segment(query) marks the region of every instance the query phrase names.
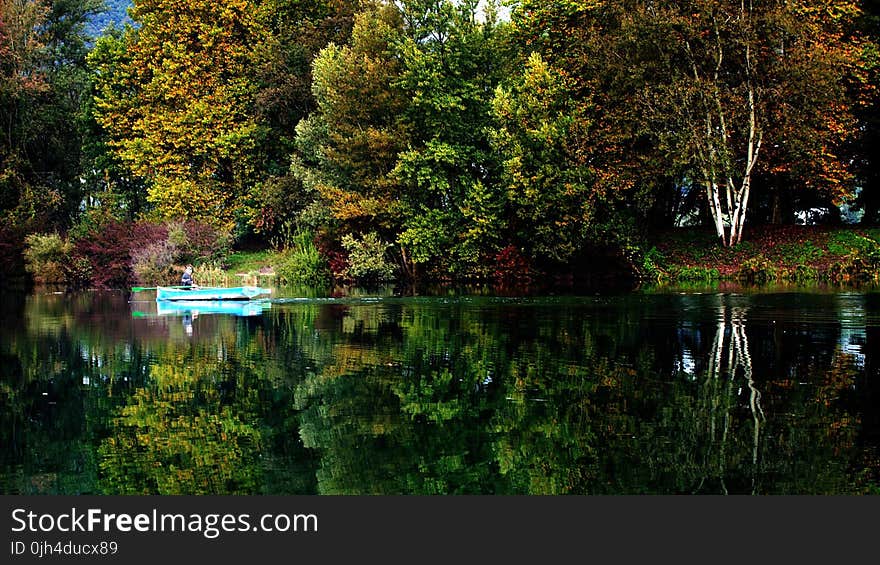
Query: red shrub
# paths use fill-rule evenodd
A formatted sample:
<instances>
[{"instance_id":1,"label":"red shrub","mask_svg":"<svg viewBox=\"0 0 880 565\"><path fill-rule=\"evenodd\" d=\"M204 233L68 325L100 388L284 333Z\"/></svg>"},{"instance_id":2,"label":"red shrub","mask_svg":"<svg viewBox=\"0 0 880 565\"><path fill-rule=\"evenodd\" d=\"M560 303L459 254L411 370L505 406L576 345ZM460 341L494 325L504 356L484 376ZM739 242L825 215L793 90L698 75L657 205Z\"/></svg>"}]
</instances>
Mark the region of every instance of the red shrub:
<instances>
[{"instance_id":1,"label":"red shrub","mask_svg":"<svg viewBox=\"0 0 880 565\"><path fill-rule=\"evenodd\" d=\"M225 256L229 250L230 244L230 237L208 224L191 220L183 224L187 242L187 250L179 250L189 255L184 262L188 263L200 260L216 260Z\"/></svg>"},{"instance_id":2,"label":"red shrub","mask_svg":"<svg viewBox=\"0 0 880 565\"><path fill-rule=\"evenodd\" d=\"M499 286L514 284L520 285L532 282L533 274L529 261L525 258L517 247L511 244L504 248L495 255L494 275L496 282Z\"/></svg>"},{"instance_id":3,"label":"red shrub","mask_svg":"<svg viewBox=\"0 0 880 565\"><path fill-rule=\"evenodd\" d=\"M91 264L92 285L98 288L121 288L131 285L134 280L131 265L131 251L135 248L143 248L152 243L164 240L168 231L162 226L141 222L133 224L115 221L111 221L94 229L74 243L73 259L84 258Z\"/></svg>"},{"instance_id":4,"label":"red shrub","mask_svg":"<svg viewBox=\"0 0 880 565\"><path fill-rule=\"evenodd\" d=\"M334 279L340 280L345 278L345 273L348 267L348 254L344 249L337 245L325 234L318 234L315 238L315 244L318 251L327 262L329 268Z\"/></svg>"}]
</instances>

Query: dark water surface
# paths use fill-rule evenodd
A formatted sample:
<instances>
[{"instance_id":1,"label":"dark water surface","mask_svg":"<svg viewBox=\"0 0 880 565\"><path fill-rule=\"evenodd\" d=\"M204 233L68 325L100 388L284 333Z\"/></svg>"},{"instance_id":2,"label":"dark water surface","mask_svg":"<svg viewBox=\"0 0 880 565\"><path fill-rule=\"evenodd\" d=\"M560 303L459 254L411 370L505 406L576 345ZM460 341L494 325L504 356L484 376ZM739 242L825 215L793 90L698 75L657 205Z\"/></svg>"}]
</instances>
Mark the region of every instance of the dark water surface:
<instances>
[{"instance_id":1,"label":"dark water surface","mask_svg":"<svg viewBox=\"0 0 880 565\"><path fill-rule=\"evenodd\" d=\"M651 294L541 298L439 297L276 300L235 309L221 304L200 312L158 306L148 293L95 292L70 295L43 293L3 296L0 314L0 493L210 494L726 494L879 494L880 482L880 294L874 292Z\"/></svg>"}]
</instances>

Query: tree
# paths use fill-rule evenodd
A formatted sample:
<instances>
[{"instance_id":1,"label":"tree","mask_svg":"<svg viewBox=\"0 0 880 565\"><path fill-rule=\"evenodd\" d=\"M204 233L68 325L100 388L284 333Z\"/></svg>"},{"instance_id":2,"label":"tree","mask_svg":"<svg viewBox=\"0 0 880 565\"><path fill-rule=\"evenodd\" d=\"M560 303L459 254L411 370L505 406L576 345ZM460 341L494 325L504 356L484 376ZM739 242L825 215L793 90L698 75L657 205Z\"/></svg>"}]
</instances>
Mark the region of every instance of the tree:
<instances>
[{"instance_id":1,"label":"tree","mask_svg":"<svg viewBox=\"0 0 880 565\"><path fill-rule=\"evenodd\" d=\"M28 100L47 90L48 86L45 75L39 70L46 51L39 33L39 28L44 22L48 9L40 2L20 2L12 0L1 0L0 5L0 118L3 122L0 140L0 211L7 212L17 207L26 183L22 169L22 153L26 142L21 131L24 125L22 119Z\"/></svg>"},{"instance_id":2,"label":"tree","mask_svg":"<svg viewBox=\"0 0 880 565\"><path fill-rule=\"evenodd\" d=\"M329 210L338 235L362 236L375 230L382 239L398 243L402 263L412 277L422 264L470 274L486 265L480 260L499 243L501 198L496 181L498 168L489 142L492 95L502 73L502 54L498 52L498 26L490 15L483 23L476 20L476 2L410 1L369 8L357 18L350 45L329 45L315 60L313 82L317 111L297 126L297 152L292 170L307 191L312 191Z\"/></svg>"},{"instance_id":3,"label":"tree","mask_svg":"<svg viewBox=\"0 0 880 565\"><path fill-rule=\"evenodd\" d=\"M877 95L880 90L880 54L875 50L871 55L869 82L873 97L872 103L861 109L860 118L864 126L862 134L855 144L858 149L855 153L857 166L857 177L862 189L860 194L859 203L864 213L862 222L868 224L880 224L880 165L876 156L876 151L872 151L880 142L880 99ZM862 31L871 41L870 45L877 46L880 41L880 0L863 0L864 12L861 24Z\"/></svg>"},{"instance_id":4,"label":"tree","mask_svg":"<svg viewBox=\"0 0 880 565\"><path fill-rule=\"evenodd\" d=\"M280 236L287 225L304 213L315 210L315 192L290 171L292 155L298 154L296 125L316 110L316 102L312 92L312 63L320 51L330 43L341 46L347 43L351 35L356 10L363 5L365 10L373 4L356 0L269 0L260 4L259 20L269 31L267 41L257 47L256 82L256 118L270 132L264 140L266 180L254 186L252 193L254 204L251 220L254 230L266 237Z\"/></svg>"},{"instance_id":5,"label":"tree","mask_svg":"<svg viewBox=\"0 0 880 565\"><path fill-rule=\"evenodd\" d=\"M405 221L398 240L411 273L416 265L434 263L447 272L477 274L487 266L486 255L500 248L501 213L502 199L497 182L498 164L490 145L491 105L494 92L506 69L501 46L502 31L490 7L481 22L477 15L477 1L452 2L447 0L413 0L400 3L405 35L399 47L404 69L395 85L402 90L408 101L405 118L413 133L408 149L401 153L394 174L402 184L402 201Z\"/></svg>"},{"instance_id":6,"label":"tree","mask_svg":"<svg viewBox=\"0 0 880 565\"><path fill-rule=\"evenodd\" d=\"M404 149L407 140L406 129L401 119L406 103L402 93L391 85L402 71L393 51L401 30L401 22L396 6L388 5L370 9L358 14L349 46L340 46L330 43L315 60L312 90L317 104L317 110L297 127L299 151L292 170L307 189L315 192L328 207L333 220L341 224L343 234L379 228L395 237L399 226L398 183L390 174L397 162L398 153Z\"/></svg>"},{"instance_id":7,"label":"tree","mask_svg":"<svg viewBox=\"0 0 880 565\"><path fill-rule=\"evenodd\" d=\"M508 86L497 89L493 103L494 116L499 126L493 131L493 146L503 160L503 180L513 217L513 229L517 244L528 248L532 259L549 259L561 262L569 261L586 246L590 225L593 221L596 193L594 189L596 173L587 164L579 161L577 153L580 145L585 143L587 123L580 108L570 97L571 86L569 79L549 66L538 53L533 53L528 59L524 73Z\"/></svg>"},{"instance_id":8,"label":"tree","mask_svg":"<svg viewBox=\"0 0 880 565\"><path fill-rule=\"evenodd\" d=\"M51 2L27 0L3 0L0 4L0 121L2 125L0 136L0 211L10 225L29 231L64 228L80 200L79 164L81 133L78 121L80 105L89 85L85 62L86 46L85 21L101 7L97 0L67 0Z\"/></svg>"},{"instance_id":9,"label":"tree","mask_svg":"<svg viewBox=\"0 0 880 565\"><path fill-rule=\"evenodd\" d=\"M541 2L526 0L514 9L511 18L511 34L520 54L520 63L528 72L515 81L524 81L533 66L527 62L533 53L539 55L557 86L555 95L542 100L536 98L537 106L530 110L524 105L522 119L529 119L536 129L534 142L543 143L538 124L556 124L556 138L545 145L558 153L555 157L542 156L540 162L546 165L543 174L555 167L558 173L568 174L577 170L578 183L563 191L550 185L557 193L546 201L548 212L569 215L557 243L569 242L557 249L558 259L585 251L584 245L602 253L609 252L626 262L633 261L634 219L647 226L654 223L650 217L657 195L680 176L681 164L662 158L640 113L636 98L645 79L645 70L634 66L627 58L629 46L622 46L620 21L627 9L621 2L577 3L562 1ZM551 199L566 198L569 205L563 213ZM516 91L518 83L512 82L508 87Z\"/></svg>"},{"instance_id":10,"label":"tree","mask_svg":"<svg viewBox=\"0 0 880 565\"><path fill-rule=\"evenodd\" d=\"M230 228L243 217L244 199L262 174L260 146L266 131L254 117L255 84L252 75L255 48L264 41L266 32L256 19L256 3L246 0L218 3L205 0L183 4L169 0L137 0L131 14L138 26L125 34L125 56L118 68L104 76L99 67L97 106L99 123L110 133L111 143L121 160L136 175L149 181L148 199L155 204L157 216L164 219L197 218Z\"/></svg>"},{"instance_id":11,"label":"tree","mask_svg":"<svg viewBox=\"0 0 880 565\"><path fill-rule=\"evenodd\" d=\"M125 65L131 65L131 56L126 50L125 33L133 33L122 29L111 28L96 40L88 56L88 62L92 80L91 96L84 101L81 112L84 131L82 150L83 155L82 174L87 192L84 196L85 214L80 217L80 225L89 222L88 216L95 213L124 220L133 221L147 210L146 185L144 180L136 176L125 166L114 147L121 143L125 135L124 131L109 132L98 123L98 100L108 98L108 91L118 98L125 96L127 89L134 88L123 71Z\"/></svg>"},{"instance_id":12,"label":"tree","mask_svg":"<svg viewBox=\"0 0 880 565\"><path fill-rule=\"evenodd\" d=\"M851 93L857 91L864 74L859 65L864 43L851 32L859 9L851 2L774 2L758 4L712 0L655 3L628 0L587 4L525 2L513 16L523 44L539 50L551 64L581 78L575 96L588 102L601 95L614 120L604 120L596 131L595 143L611 142L611 149L644 148L649 163L662 159L671 174L681 169L702 185L716 234L725 246L740 242L756 171L762 170L791 171L796 179L815 190L828 191L839 198L851 191L842 154L843 142L856 131ZM804 162L818 163L815 167L801 167ZM796 99L806 93L809 101Z\"/></svg>"}]
</instances>

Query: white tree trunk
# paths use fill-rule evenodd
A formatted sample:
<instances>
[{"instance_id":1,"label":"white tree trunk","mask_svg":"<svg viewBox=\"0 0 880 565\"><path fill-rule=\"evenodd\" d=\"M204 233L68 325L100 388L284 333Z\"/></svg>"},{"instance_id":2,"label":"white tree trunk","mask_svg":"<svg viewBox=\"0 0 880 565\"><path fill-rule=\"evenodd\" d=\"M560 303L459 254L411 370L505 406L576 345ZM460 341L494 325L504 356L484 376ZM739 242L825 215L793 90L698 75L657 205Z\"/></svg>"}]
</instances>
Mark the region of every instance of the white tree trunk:
<instances>
[{"instance_id":1,"label":"white tree trunk","mask_svg":"<svg viewBox=\"0 0 880 565\"><path fill-rule=\"evenodd\" d=\"M721 67L724 56L724 48L716 22L715 32L715 70L707 78L712 84L712 92L703 98L703 102L710 105L705 108L705 141L696 143L700 149L698 155L709 201L709 209L718 236L723 246L732 246L741 242L751 187L751 176L760 151L763 135L758 126L756 103L756 89L754 84L751 47L747 39L743 53L748 114L747 121L744 125L745 140L745 162L742 170L736 171L734 155L741 154L733 147L728 131L729 120L721 96ZM740 14L741 23L748 33L751 7L743 3ZM695 79L699 81L700 73L695 63L693 67ZM717 184L720 177L725 180L722 203L722 188ZM689 44L686 51L693 56Z\"/></svg>"}]
</instances>

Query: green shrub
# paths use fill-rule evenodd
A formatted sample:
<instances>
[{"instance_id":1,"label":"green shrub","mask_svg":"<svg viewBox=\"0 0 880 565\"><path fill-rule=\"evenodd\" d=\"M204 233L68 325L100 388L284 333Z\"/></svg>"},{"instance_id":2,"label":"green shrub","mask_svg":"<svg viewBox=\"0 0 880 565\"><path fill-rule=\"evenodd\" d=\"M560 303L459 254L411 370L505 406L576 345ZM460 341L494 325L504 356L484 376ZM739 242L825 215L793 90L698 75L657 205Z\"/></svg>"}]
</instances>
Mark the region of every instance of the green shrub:
<instances>
[{"instance_id":1,"label":"green shrub","mask_svg":"<svg viewBox=\"0 0 880 565\"><path fill-rule=\"evenodd\" d=\"M762 284L774 281L777 277L777 271L775 266L761 254L744 261L736 273L737 278L745 282Z\"/></svg>"},{"instance_id":2,"label":"green shrub","mask_svg":"<svg viewBox=\"0 0 880 565\"><path fill-rule=\"evenodd\" d=\"M878 250L878 242L869 237L866 237L852 230L841 230L834 233L829 237L828 248L829 252L835 255L847 256L855 252L867 254Z\"/></svg>"},{"instance_id":3,"label":"green shrub","mask_svg":"<svg viewBox=\"0 0 880 565\"><path fill-rule=\"evenodd\" d=\"M39 283L48 283L52 284L65 283L67 278L65 269L70 257L71 245L55 232L48 234L31 234L26 236L24 254L26 271L33 275L35 281Z\"/></svg>"},{"instance_id":4,"label":"green shrub","mask_svg":"<svg viewBox=\"0 0 880 565\"><path fill-rule=\"evenodd\" d=\"M655 247L651 247L644 255L641 262L641 277L645 280L649 280L653 282L661 282L667 275L663 267L666 261L664 255Z\"/></svg>"},{"instance_id":5,"label":"green shrub","mask_svg":"<svg viewBox=\"0 0 880 565\"><path fill-rule=\"evenodd\" d=\"M329 271L326 263L315 245L311 234L307 232L300 232L289 240L287 249L281 252L274 269L281 281L287 284L298 284L316 286L326 286L329 282Z\"/></svg>"},{"instance_id":6,"label":"green shrub","mask_svg":"<svg viewBox=\"0 0 880 565\"><path fill-rule=\"evenodd\" d=\"M675 276L676 281L681 282L709 282L718 280L720 278L720 274L718 270L714 268L709 268L697 266L685 266L676 271Z\"/></svg>"},{"instance_id":7,"label":"green shrub","mask_svg":"<svg viewBox=\"0 0 880 565\"><path fill-rule=\"evenodd\" d=\"M788 264L805 265L810 262L818 260L825 254L824 250L814 245L811 241L807 240L800 244L781 244L776 248L782 256L783 261Z\"/></svg>"},{"instance_id":8,"label":"green shrub","mask_svg":"<svg viewBox=\"0 0 880 565\"><path fill-rule=\"evenodd\" d=\"M814 268L803 264L799 264L786 274L785 278L791 281L800 283L804 282L817 281L819 278L819 272Z\"/></svg>"},{"instance_id":9,"label":"green shrub","mask_svg":"<svg viewBox=\"0 0 880 565\"><path fill-rule=\"evenodd\" d=\"M343 237L342 245L348 253L348 266L345 271L345 275L358 283L374 283L393 280L395 267L387 261L385 255L387 250L391 245L385 242L374 232L370 232L357 239L350 234Z\"/></svg>"}]
</instances>

